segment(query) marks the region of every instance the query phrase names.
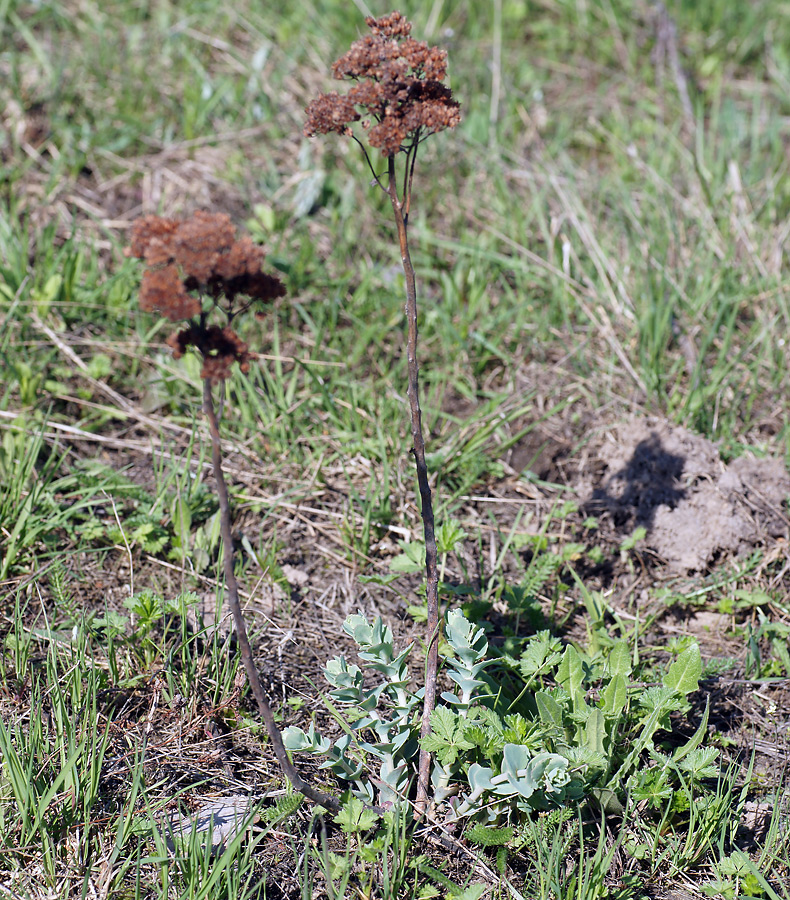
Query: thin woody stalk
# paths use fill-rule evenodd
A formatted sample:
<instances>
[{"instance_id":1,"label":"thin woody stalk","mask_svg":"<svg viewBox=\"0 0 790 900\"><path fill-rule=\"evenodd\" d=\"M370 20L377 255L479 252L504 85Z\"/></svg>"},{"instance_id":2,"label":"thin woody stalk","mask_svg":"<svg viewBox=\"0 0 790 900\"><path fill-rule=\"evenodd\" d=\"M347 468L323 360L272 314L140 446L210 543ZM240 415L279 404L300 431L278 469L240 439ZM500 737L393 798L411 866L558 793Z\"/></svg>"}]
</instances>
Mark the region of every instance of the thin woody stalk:
<instances>
[{"instance_id":1,"label":"thin woody stalk","mask_svg":"<svg viewBox=\"0 0 790 900\"><path fill-rule=\"evenodd\" d=\"M255 665L240 604L234 568L229 496L222 468L222 453L218 422L213 400L211 378L205 378L203 384L203 409L208 421L211 436L213 468L219 501L221 534L223 543L223 565L228 601L234 620L241 655L249 683L281 769L291 782L295 789L314 802L335 812L339 811L340 806L337 799L312 786L303 779L289 758L270 706L265 696L257 669Z\"/></svg>"},{"instance_id":2,"label":"thin woody stalk","mask_svg":"<svg viewBox=\"0 0 790 900\"><path fill-rule=\"evenodd\" d=\"M432 497L427 469L419 399L419 368L417 356L418 325L415 275L409 252L406 219L404 215L404 204L398 196L396 177L395 157L388 157L388 191L396 222L406 285L408 388L413 446L421 504L426 556L426 572L427 644L424 699L421 726L421 737L426 737L431 731L430 719L435 706L436 689L438 670L439 611L438 606L438 570ZM419 758L417 792L415 802L415 817L421 817L425 812L429 797L431 757L428 751L421 748Z\"/></svg>"}]
</instances>

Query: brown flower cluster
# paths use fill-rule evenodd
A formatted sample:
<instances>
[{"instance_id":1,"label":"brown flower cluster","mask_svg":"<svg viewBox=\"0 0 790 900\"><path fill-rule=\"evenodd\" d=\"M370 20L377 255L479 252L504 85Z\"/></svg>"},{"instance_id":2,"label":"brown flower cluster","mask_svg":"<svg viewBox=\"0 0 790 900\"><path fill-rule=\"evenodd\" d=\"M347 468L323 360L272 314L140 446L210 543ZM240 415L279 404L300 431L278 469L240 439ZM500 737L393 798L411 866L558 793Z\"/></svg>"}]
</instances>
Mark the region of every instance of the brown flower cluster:
<instances>
[{"instance_id":1,"label":"brown flower cluster","mask_svg":"<svg viewBox=\"0 0 790 900\"><path fill-rule=\"evenodd\" d=\"M173 351L174 358L181 358L190 346L194 346L203 356L202 378L210 378L214 383L229 378L233 361L239 362L241 370L246 373L249 369L250 354L248 346L230 326L203 326L193 323L186 328L171 335L166 342Z\"/></svg>"},{"instance_id":2,"label":"brown flower cluster","mask_svg":"<svg viewBox=\"0 0 790 900\"><path fill-rule=\"evenodd\" d=\"M184 299L187 291L198 291L216 300L223 298L231 311L237 294L264 301L282 296L286 292L279 279L262 271L265 255L263 249L246 236L236 241L235 229L228 214L198 211L189 219L182 221L153 216L145 216L135 221L127 254L144 259L149 268L141 293L141 304L144 309L158 311L173 321L194 316L200 312L199 300L190 304ZM181 281L181 288L176 288L176 281Z\"/></svg>"},{"instance_id":3,"label":"brown flower cluster","mask_svg":"<svg viewBox=\"0 0 790 900\"><path fill-rule=\"evenodd\" d=\"M411 38L411 24L399 11L378 19L369 18L365 21L372 32L352 44L351 48L332 65L336 79L350 78L359 82L345 96L334 92L321 95L308 106L305 134L309 136L334 132L341 134L348 133L352 122L361 120L371 146L378 148L386 156L392 156L402 149L407 137L421 130L432 133L456 126L460 120L459 103L453 99L451 90L443 83L447 70L446 51Z\"/></svg>"},{"instance_id":4,"label":"brown flower cluster","mask_svg":"<svg viewBox=\"0 0 790 900\"><path fill-rule=\"evenodd\" d=\"M202 377L216 381L228 378L233 361L238 361L243 371L248 371L250 354L247 346L228 324L224 328L207 324L201 296L207 296L224 312L229 322L239 313L248 309L252 302L275 299L286 292L279 278L263 271L264 251L247 236L238 239L229 216L219 213L196 212L191 218L182 221L154 216L142 217L133 224L128 255L144 259L148 267L143 275L140 292L140 305L143 310L160 313L172 321L195 319L187 328L171 336L167 342L178 359L189 346L194 346L203 356ZM238 296L248 297L248 301L238 304Z\"/></svg>"}]
</instances>

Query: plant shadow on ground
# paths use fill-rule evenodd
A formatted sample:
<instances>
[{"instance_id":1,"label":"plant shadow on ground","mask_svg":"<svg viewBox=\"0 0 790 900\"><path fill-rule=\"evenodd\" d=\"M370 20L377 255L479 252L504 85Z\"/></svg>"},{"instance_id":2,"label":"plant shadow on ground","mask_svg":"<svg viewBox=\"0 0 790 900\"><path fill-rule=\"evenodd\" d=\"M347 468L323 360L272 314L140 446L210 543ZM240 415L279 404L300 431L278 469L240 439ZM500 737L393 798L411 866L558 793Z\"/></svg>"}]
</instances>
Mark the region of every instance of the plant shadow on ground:
<instances>
[{"instance_id":1,"label":"plant shadow on ground","mask_svg":"<svg viewBox=\"0 0 790 900\"><path fill-rule=\"evenodd\" d=\"M639 442L625 467L613 473L608 480L607 485L595 489L591 498L584 506L583 512L594 517L608 512L611 516L613 525L624 537L641 527L650 533L658 506L665 506L672 510L686 495L686 491L680 486L685 464L685 459L664 449L658 435L654 433L648 438ZM615 493L610 493L611 487L619 487Z\"/></svg>"}]
</instances>

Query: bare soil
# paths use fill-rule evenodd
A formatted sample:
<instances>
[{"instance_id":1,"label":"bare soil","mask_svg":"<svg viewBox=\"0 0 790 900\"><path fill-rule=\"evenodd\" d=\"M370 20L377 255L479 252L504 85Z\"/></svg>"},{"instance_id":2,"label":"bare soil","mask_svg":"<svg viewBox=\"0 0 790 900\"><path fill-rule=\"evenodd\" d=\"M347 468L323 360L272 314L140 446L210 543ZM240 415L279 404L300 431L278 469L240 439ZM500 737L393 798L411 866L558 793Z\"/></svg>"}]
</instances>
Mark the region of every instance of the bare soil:
<instances>
[{"instance_id":1,"label":"bare soil","mask_svg":"<svg viewBox=\"0 0 790 900\"><path fill-rule=\"evenodd\" d=\"M744 455L727 464L721 458L715 443L658 417L632 420L607 431L590 451L598 463L575 486L587 514L605 516L624 539L638 527L646 528L646 545L659 557L669 574L703 573L716 561L733 554L741 555L759 547L768 548L787 538L788 520L785 502L790 495L790 476L781 460Z\"/></svg>"}]
</instances>

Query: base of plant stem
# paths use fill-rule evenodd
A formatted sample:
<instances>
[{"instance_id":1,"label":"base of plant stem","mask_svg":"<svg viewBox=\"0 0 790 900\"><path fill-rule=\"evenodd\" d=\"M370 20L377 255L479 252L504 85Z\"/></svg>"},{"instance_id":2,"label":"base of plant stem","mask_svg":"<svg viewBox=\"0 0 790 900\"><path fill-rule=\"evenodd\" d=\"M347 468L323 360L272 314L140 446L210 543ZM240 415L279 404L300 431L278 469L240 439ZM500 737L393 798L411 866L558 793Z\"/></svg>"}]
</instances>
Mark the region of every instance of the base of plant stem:
<instances>
[{"instance_id":1,"label":"base of plant stem","mask_svg":"<svg viewBox=\"0 0 790 900\"><path fill-rule=\"evenodd\" d=\"M305 781L290 761L271 708L265 696L252 653L245 622L240 604L233 560L233 548L229 496L222 468L222 452L218 421L213 400L211 378L204 379L203 406L209 425L212 443L212 461L220 508L220 526L223 545L223 563L228 603L234 620L240 652L248 681L280 767L295 789L313 802L334 812L340 811L340 803L336 798L316 788Z\"/></svg>"}]
</instances>

